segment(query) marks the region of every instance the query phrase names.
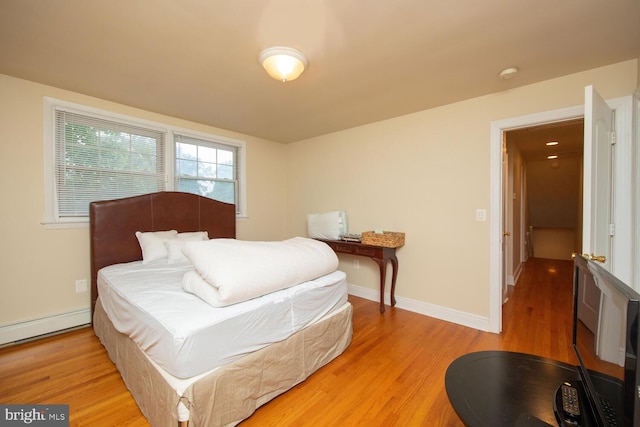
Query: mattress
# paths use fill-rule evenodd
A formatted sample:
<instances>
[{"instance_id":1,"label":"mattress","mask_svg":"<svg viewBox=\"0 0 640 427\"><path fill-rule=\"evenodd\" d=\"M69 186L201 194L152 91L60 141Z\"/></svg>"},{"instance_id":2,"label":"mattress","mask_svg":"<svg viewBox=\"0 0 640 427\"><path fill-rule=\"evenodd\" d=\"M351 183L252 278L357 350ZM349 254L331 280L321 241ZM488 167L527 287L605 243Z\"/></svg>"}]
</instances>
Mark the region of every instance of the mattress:
<instances>
[{"instance_id":1,"label":"mattress","mask_svg":"<svg viewBox=\"0 0 640 427\"><path fill-rule=\"evenodd\" d=\"M180 378L193 377L233 361L247 354L283 340L345 304L347 297L346 276L342 271L337 271L311 281L227 307L215 308L194 295L184 291L181 284L182 276L193 268L189 262L168 264L165 260L142 265L141 261L114 265L101 269L98 275L98 286L101 304L117 331L127 335L152 360L173 376Z\"/></svg>"}]
</instances>

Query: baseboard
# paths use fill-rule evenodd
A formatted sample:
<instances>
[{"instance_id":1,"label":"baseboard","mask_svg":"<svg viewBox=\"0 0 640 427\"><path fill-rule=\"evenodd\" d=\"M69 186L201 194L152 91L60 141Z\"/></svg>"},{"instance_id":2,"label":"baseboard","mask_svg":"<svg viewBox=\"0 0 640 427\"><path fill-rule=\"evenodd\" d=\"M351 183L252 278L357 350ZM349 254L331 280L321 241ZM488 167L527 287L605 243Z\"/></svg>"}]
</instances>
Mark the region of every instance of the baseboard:
<instances>
[{"instance_id":1,"label":"baseboard","mask_svg":"<svg viewBox=\"0 0 640 427\"><path fill-rule=\"evenodd\" d=\"M490 323L488 317L484 317L423 302L407 298L401 297L396 295L396 307L431 317L483 331L490 331ZM348 284L348 293L355 296L369 300L379 302L379 291L351 284ZM390 294L385 292L385 304L390 305Z\"/></svg>"},{"instance_id":2,"label":"baseboard","mask_svg":"<svg viewBox=\"0 0 640 427\"><path fill-rule=\"evenodd\" d=\"M72 312L64 313L47 317L4 326L0 326L0 345L32 338L42 335L91 323L91 310L88 308Z\"/></svg>"},{"instance_id":3,"label":"baseboard","mask_svg":"<svg viewBox=\"0 0 640 427\"><path fill-rule=\"evenodd\" d=\"M514 272L514 276L513 283L514 287L516 285L521 274L523 270L523 263L519 263Z\"/></svg>"}]
</instances>

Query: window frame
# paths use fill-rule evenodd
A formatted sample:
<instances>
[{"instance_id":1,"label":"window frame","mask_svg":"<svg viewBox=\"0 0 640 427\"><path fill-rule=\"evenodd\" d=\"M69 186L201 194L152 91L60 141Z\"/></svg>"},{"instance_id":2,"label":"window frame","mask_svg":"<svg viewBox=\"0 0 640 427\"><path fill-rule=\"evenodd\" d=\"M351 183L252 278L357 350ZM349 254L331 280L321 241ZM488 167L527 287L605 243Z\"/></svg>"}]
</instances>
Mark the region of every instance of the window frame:
<instances>
[{"instance_id":1,"label":"window frame","mask_svg":"<svg viewBox=\"0 0 640 427\"><path fill-rule=\"evenodd\" d=\"M237 148L237 185L236 218L247 218L246 187L246 142L244 141L202 132L105 110L48 97L43 97L43 127L44 181L44 212L41 224L48 228L77 228L88 227L89 217L60 217L57 204L55 169L56 170L55 124L57 110L118 122L129 125L148 128L165 133L165 144L164 148L165 164L165 191L175 191L175 163L176 149L175 134L191 137L216 144L231 146Z\"/></svg>"},{"instance_id":2,"label":"window frame","mask_svg":"<svg viewBox=\"0 0 640 427\"><path fill-rule=\"evenodd\" d=\"M246 218L246 174L245 176L246 165L245 161L246 157L246 142L233 139L204 133L186 129L181 129L173 127L170 137L171 154L169 160L172 165L167 165L167 173L170 181L168 185L175 190L176 176L175 168L176 164L176 135L193 138L208 143L215 145L232 146L236 148L236 177L237 185L236 196L237 200L236 207L236 218Z\"/></svg>"}]
</instances>

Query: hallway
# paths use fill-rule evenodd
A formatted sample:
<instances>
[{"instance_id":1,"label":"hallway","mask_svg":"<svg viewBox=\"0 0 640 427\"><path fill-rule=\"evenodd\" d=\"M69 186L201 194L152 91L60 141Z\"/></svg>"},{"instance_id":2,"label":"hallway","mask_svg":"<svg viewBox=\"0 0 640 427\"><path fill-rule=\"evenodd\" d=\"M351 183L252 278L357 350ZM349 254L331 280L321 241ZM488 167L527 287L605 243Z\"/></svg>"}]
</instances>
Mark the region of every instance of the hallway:
<instances>
[{"instance_id":1,"label":"hallway","mask_svg":"<svg viewBox=\"0 0 640 427\"><path fill-rule=\"evenodd\" d=\"M516 285L509 287L509 299L503 306L503 319L502 348L506 350L519 351L552 358L573 364L577 364L571 345L572 327L572 307L573 261L538 258L529 258Z\"/></svg>"}]
</instances>

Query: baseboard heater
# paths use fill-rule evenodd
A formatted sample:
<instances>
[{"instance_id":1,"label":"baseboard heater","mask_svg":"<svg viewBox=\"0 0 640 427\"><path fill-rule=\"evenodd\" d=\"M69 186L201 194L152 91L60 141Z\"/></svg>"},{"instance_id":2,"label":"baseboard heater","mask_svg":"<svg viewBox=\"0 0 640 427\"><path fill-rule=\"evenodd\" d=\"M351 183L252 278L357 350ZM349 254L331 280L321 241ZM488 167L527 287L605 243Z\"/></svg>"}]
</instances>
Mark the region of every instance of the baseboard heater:
<instances>
[{"instance_id":1,"label":"baseboard heater","mask_svg":"<svg viewBox=\"0 0 640 427\"><path fill-rule=\"evenodd\" d=\"M91 312L89 308L55 315L8 325L0 326L0 345L21 341L64 330L80 326L86 325L91 323Z\"/></svg>"}]
</instances>

